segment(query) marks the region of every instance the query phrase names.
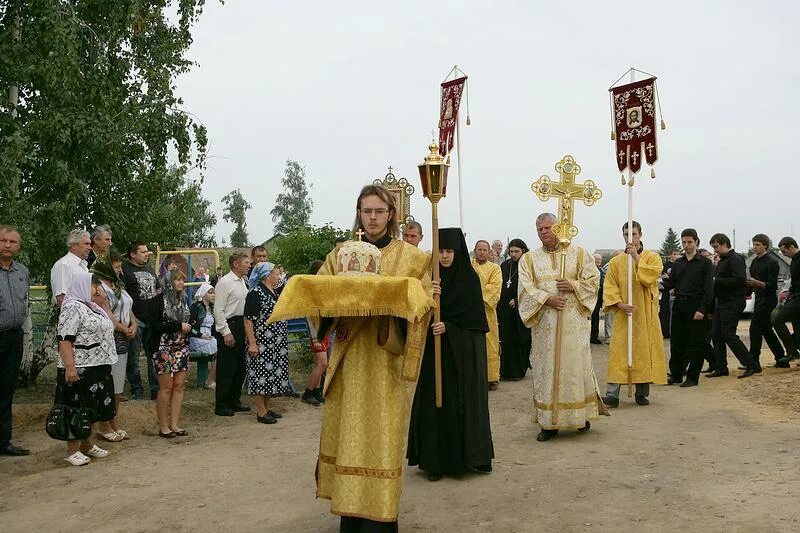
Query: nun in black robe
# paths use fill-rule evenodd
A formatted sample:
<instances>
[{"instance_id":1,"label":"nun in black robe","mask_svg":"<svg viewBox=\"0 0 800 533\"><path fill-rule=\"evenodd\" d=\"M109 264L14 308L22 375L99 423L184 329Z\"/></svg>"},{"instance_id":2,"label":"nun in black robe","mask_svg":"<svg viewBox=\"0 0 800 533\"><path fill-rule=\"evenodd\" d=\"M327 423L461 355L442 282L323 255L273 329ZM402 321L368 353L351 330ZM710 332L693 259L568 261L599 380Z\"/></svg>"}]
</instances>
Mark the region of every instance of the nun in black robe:
<instances>
[{"instance_id":1,"label":"nun in black robe","mask_svg":"<svg viewBox=\"0 0 800 533\"><path fill-rule=\"evenodd\" d=\"M501 350L501 357L500 375L501 379L514 381L523 379L531 366L530 362L531 342L531 330L525 326L521 318L517 307L519 272L518 262L510 258L501 264L503 284L497 307L497 312ZM520 249L524 253L528 251L527 245L520 239L512 239L508 245L508 249L515 247Z\"/></svg>"},{"instance_id":2,"label":"nun in black robe","mask_svg":"<svg viewBox=\"0 0 800 533\"><path fill-rule=\"evenodd\" d=\"M461 228L444 228L439 230L439 249L455 251L451 267L441 267L441 319L447 330L441 335L442 359L442 408L435 407L434 347L433 332L429 331L412 409L409 436L408 457L410 466L418 466L427 473L430 480L435 481L445 474L458 474L469 471L490 472L494 455L488 406L487 358L485 334L489 331L484 310L480 281L470 262L469 252Z\"/></svg>"}]
</instances>

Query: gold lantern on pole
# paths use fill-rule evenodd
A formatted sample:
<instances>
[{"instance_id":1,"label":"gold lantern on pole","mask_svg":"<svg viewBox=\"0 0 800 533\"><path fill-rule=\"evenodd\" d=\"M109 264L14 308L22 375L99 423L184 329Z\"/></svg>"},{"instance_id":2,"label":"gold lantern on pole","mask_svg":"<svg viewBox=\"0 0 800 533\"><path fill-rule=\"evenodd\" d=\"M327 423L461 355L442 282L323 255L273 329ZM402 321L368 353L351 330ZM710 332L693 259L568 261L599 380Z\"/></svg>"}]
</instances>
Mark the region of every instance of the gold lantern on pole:
<instances>
[{"instance_id":1,"label":"gold lantern on pole","mask_svg":"<svg viewBox=\"0 0 800 533\"><path fill-rule=\"evenodd\" d=\"M433 140L429 147L429 154L424 158L424 162L418 166L422 186L423 196L431 201L432 217L432 264L434 281L440 282L439 260L438 209L438 202L446 196L449 161L439 154L439 145ZM437 408L442 407L441 335L434 335L435 377L435 403ZM435 307L434 312L434 322L441 322L440 295L434 294Z\"/></svg>"}]
</instances>

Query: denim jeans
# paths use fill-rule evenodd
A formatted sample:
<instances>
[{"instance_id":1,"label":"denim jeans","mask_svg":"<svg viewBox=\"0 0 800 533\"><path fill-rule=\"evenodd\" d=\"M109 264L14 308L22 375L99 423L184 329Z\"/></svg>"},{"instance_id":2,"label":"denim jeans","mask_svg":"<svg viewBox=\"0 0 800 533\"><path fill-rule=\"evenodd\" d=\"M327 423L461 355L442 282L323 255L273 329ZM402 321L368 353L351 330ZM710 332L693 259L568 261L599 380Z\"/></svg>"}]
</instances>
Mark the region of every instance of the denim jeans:
<instances>
[{"instance_id":1,"label":"denim jeans","mask_svg":"<svg viewBox=\"0 0 800 533\"><path fill-rule=\"evenodd\" d=\"M159 387L158 382L153 365L151 355L147 351L148 342L152 333L152 328L138 319L137 320L137 333L130 343L126 371L127 379L130 385L131 395L135 397L142 397L144 392L142 380L139 365L139 358L143 347L144 349L146 361L148 369L148 379L152 398L158 393Z\"/></svg>"}]
</instances>

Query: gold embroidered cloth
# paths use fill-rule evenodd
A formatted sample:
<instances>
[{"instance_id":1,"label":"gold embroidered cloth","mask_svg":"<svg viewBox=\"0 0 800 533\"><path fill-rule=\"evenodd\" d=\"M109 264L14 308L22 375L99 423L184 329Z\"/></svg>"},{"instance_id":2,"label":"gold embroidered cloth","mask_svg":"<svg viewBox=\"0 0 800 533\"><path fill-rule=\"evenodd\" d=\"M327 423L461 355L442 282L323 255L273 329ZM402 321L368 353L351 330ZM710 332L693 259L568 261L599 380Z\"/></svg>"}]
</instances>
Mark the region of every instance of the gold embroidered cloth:
<instances>
[{"instance_id":1,"label":"gold embroidered cloth","mask_svg":"<svg viewBox=\"0 0 800 533\"><path fill-rule=\"evenodd\" d=\"M666 384L666 369L664 345L658 312L659 295L658 281L663 268L660 256L653 251L645 250L640 254L639 264L633 266L633 303L636 307L633 314L632 383ZM627 303L627 254L621 254L611 259L604 283L604 298L603 304L606 313L613 313L614 317L608 364L608 383L616 383L623 384L628 382L627 336L628 320L627 315L615 306L620 302Z\"/></svg>"},{"instance_id":2,"label":"gold embroidered cloth","mask_svg":"<svg viewBox=\"0 0 800 533\"><path fill-rule=\"evenodd\" d=\"M602 402L592 363L590 344L590 316L596 303L599 284L599 273L592 257L581 247L569 245L566 256L566 276L575 291L563 293L568 302L564 311L560 356L560 370L558 376L554 375L556 352L556 327L558 310L545 304L550 295L558 295L556 281L560 276L560 254L547 252L543 247L529 251L519 261L518 307L523 323L532 329L532 342L531 357L534 382L534 420L544 429L556 429L583 428L586 421L608 412ZM557 390L558 414L555 424L552 418L554 390Z\"/></svg>"},{"instance_id":3,"label":"gold embroidered cloth","mask_svg":"<svg viewBox=\"0 0 800 533\"><path fill-rule=\"evenodd\" d=\"M483 295L484 309L489 327L489 331L486 335L487 361L487 376L489 382L498 382L500 378L500 351L499 330L496 307L499 300L502 287L502 271L498 265L490 261L480 264L473 258L472 265L479 276Z\"/></svg>"},{"instance_id":4,"label":"gold embroidered cloth","mask_svg":"<svg viewBox=\"0 0 800 533\"><path fill-rule=\"evenodd\" d=\"M313 318L325 317L370 316L393 316L413 322L422 318L434 305L433 299L425 290L420 280L412 277L390 277L378 275L354 276L324 275L296 275L291 277L283 291L268 322L285 320L302 317Z\"/></svg>"},{"instance_id":5,"label":"gold embroidered cloth","mask_svg":"<svg viewBox=\"0 0 800 533\"><path fill-rule=\"evenodd\" d=\"M393 323L397 320L386 316L344 316L338 320L333 348L326 378L326 401L316 473L317 496L331 500L331 512L338 515L360 517L387 522L397 520L401 492L411 403L430 314L423 314L420 319L409 323L405 344L391 340L397 333ZM421 280L426 303L416 302L414 309L425 308L431 296L429 255L402 241L395 240L382 249L381 275L392 277L399 276ZM335 272L335 254L331 253L320 271L323 275ZM350 303L355 302L352 294L334 294L330 303L334 307L337 299ZM373 295L360 294L359 298L368 298ZM405 293L397 292L396 297Z\"/></svg>"}]
</instances>

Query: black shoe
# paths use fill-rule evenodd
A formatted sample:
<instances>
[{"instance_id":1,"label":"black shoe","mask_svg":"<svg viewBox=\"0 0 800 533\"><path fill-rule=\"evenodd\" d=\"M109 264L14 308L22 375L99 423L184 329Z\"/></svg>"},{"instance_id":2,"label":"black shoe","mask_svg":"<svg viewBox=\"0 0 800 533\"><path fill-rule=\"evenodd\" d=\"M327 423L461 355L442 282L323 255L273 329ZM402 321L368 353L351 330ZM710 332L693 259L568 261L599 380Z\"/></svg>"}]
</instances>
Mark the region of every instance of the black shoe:
<instances>
[{"instance_id":1,"label":"black shoe","mask_svg":"<svg viewBox=\"0 0 800 533\"><path fill-rule=\"evenodd\" d=\"M432 482L434 482L439 480L443 477L442 476L441 474L437 474L429 473L427 476L428 480Z\"/></svg>"},{"instance_id":2,"label":"black shoe","mask_svg":"<svg viewBox=\"0 0 800 533\"><path fill-rule=\"evenodd\" d=\"M670 377L668 380L667 385L681 384L682 382L682 380L678 378Z\"/></svg>"},{"instance_id":3,"label":"black shoe","mask_svg":"<svg viewBox=\"0 0 800 533\"><path fill-rule=\"evenodd\" d=\"M227 417L234 416L234 412L230 409L218 409L216 410L215 411L215 415L220 416L225 416Z\"/></svg>"},{"instance_id":4,"label":"black shoe","mask_svg":"<svg viewBox=\"0 0 800 533\"><path fill-rule=\"evenodd\" d=\"M693 387L698 385L698 383L688 378L679 386L682 387Z\"/></svg>"},{"instance_id":5,"label":"black shoe","mask_svg":"<svg viewBox=\"0 0 800 533\"><path fill-rule=\"evenodd\" d=\"M499 383L500 382L489 382L488 385L488 390L493 391L498 389Z\"/></svg>"},{"instance_id":6,"label":"black shoe","mask_svg":"<svg viewBox=\"0 0 800 533\"><path fill-rule=\"evenodd\" d=\"M280 419L282 418L282 414L276 412L271 410L270 409L267 413L267 415L272 417L276 419Z\"/></svg>"},{"instance_id":7,"label":"black shoe","mask_svg":"<svg viewBox=\"0 0 800 533\"><path fill-rule=\"evenodd\" d=\"M257 420L259 423L268 424L275 424L277 421L277 419L268 413L268 414L262 417L263 416L257 416Z\"/></svg>"},{"instance_id":8,"label":"black shoe","mask_svg":"<svg viewBox=\"0 0 800 533\"><path fill-rule=\"evenodd\" d=\"M763 372L763 368L759 365L753 368L754 373L759 374L760 374Z\"/></svg>"},{"instance_id":9,"label":"black shoe","mask_svg":"<svg viewBox=\"0 0 800 533\"><path fill-rule=\"evenodd\" d=\"M314 397L315 397L320 404L324 404L325 400L322 387L318 387L313 390Z\"/></svg>"},{"instance_id":10,"label":"black shoe","mask_svg":"<svg viewBox=\"0 0 800 533\"><path fill-rule=\"evenodd\" d=\"M740 370L747 370L747 367L743 366L738 366L737 369Z\"/></svg>"},{"instance_id":11,"label":"black shoe","mask_svg":"<svg viewBox=\"0 0 800 533\"><path fill-rule=\"evenodd\" d=\"M713 372L714 370L714 369L710 367L706 369L701 371L701 373L707 374Z\"/></svg>"},{"instance_id":12,"label":"black shoe","mask_svg":"<svg viewBox=\"0 0 800 533\"><path fill-rule=\"evenodd\" d=\"M604 344L598 339L590 339L590 343L593 344Z\"/></svg>"},{"instance_id":13,"label":"black shoe","mask_svg":"<svg viewBox=\"0 0 800 533\"><path fill-rule=\"evenodd\" d=\"M645 406L650 404L649 400L644 396L639 395L635 395L635 401L637 405L641 406Z\"/></svg>"},{"instance_id":14,"label":"black shoe","mask_svg":"<svg viewBox=\"0 0 800 533\"><path fill-rule=\"evenodd\" d=\"M787 360L782 359L777 361L773 366L772 364L772 368L790 368L790 364L789 364L788 360Z\"/></svg>"},{"instance_id":15,"label":"black shoe","mask_svg":"<svg viewBox=\"0 0 800 533\"><path fill-rule=\"evenodd\" d=\"M729 371L723 371L715 370L708 374L707 373L707 377L710 378L720 377L729 375Z\"/></svg>"},{"instance_id":16,"label":"black shoe","mask_svg":"<svg viewBox=\"0 0 800 533\"><path fill-rule=\"evenodd\" d=\"M795 360L800 359L800 353L798 352L794 352L794 353L787 356L788 360Z\"/></svg>"},{"instance_id":17,"label":"black shoe","mask_svg":"<svg viewBox=\"0 0 800 533\"><path fill-rule=\"evenodd\" d=\"M754 368L747 368L743 373L737 376L738 379L746 378L751 376L755 374L756 373Z\"/></svg>"},{"instance_id":18,"label":"black shoe","mask_svg":"<svg viewBox=\"0 0 800 533\"><path fill-rule=\"evenodd\" d=\"M176 433L171 431L166 433L164 433L159 430L159 436L163 438L171 439L176 437Z\"/></svg>"},{"instance_id":19,"label":"black shoe","mask_svg":"<svg viewBox=\"0 0 800 533\"><path fill-rule=\"evenodd\" d=\"M30 454L29 450L15 445L10 442L0 449L0 455L11 456L26 456Z\"/></svg>"},{"instance_id":20,"label":"black shoe","mask_svg":"<svg viewBox=\"0 0 800 533\"><path fill-rule=\"evenodd\" d=\"M470 469L475 472L485 474L491 473L492 472L492 468L491 464L487 464L489 465L479 465L471 466Z\"/></svg>"},{"instance_id":21,"label":"black shoe","mask_svg":"<svg viewBox=\"0 0 800 533\"><path fill-rule=\"evenodd\" d=\"M607 395L602 398L603 403L607 406L611 408L617 408L619 405L619 399L610 395Z\"/></svg>"},{"instance_id":22,"label":"black shoe","mask_svg":"<svg viewBox=\"0 0 800 533\"><path fill-rule=\"evenodd\" d=\"M537 436L537 441L542 442L547 441L551 439L557 435L558 430L550 430L542 429Z\"/></svg>"},{"instance_id":23,"label":"black shoe","mask_svg":"<svg viewBox=\"0 0 800 533\"><path fill-rule=\"evenodd\" d=\"M315 407L319 407L321 404L312 391L308 389L306 389L301 398L301 401Z\"/></svg>"},{"instance_id":24,"label":"black shoe","mask_svg":"<svg viewBox=\"0 0 800 533\"><path fill-rule=\"evenodd\" d=\"M243 405L239 404L241 405L235 406L231 409L235 412L247 412L251 411L251 407Z\"/></svg>"},{"instance_id":25,"label":"black shoe","mask_svg":"<svg viewBox=\"0 0 800 533\"><path fill-rule=\"evenodd\" d=\"M588 421L586 421L584 427L578 429L577 431L580 432L588 432L591 428L590 422Z\"/></svg>"}]
</instances>

